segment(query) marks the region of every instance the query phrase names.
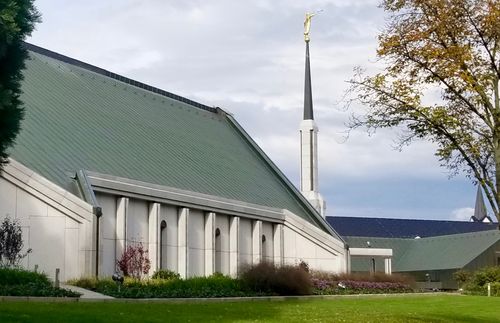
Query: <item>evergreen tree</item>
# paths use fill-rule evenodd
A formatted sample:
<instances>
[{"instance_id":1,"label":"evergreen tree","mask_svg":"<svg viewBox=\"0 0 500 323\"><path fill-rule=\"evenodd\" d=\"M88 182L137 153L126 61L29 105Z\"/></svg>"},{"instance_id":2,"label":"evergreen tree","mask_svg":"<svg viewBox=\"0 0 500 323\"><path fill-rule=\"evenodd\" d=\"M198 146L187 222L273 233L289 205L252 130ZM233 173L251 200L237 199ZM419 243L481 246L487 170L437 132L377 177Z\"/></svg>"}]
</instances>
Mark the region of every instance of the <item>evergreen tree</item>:
<instances>
[{"instance_id":1,"label":"evergreen tree","mask_svg":"<svg viewBox=\"0 0 500 323\"><path fill-rule=\"evenodd\" d=\"M24 39L32 33L36 22L40 21L40 16L33 4L34 0L1 0L0 3L0 170L7 161L7 150L14 142L16 136L20 129L20 123L23 117L23 108L20 99L21 89L22 71L24 67L24 62L28 55L23 43Z\"/></svg>"}]
</instances>

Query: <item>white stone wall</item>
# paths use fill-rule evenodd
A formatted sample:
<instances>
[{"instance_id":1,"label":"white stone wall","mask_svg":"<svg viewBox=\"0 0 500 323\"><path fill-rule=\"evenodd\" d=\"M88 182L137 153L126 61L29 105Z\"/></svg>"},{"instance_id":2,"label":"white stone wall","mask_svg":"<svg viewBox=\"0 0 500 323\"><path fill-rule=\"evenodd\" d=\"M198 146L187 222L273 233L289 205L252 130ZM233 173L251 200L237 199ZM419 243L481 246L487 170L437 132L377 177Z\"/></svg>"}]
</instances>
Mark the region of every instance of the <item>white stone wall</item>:
<instances>
[{"instance_id":1,"label":"white stone wall","mask_svg":"<svg viewBox=\"0 0 500 323\"><path fill-rule=\"evenodd\" d=\"M221 214L217 214L215 222L215 230L220 229L220 236L215 238L216 243L215 246L215 271L225 274L229 274L229 220L228 216Z\"/></svg>"},{"instance_id":2,"label":"white stone wall","mask_svg":"<svg viewBox=\"0 0 500 323\"><path fill-rule=\"evenodd\" d=\"M261 261L273 261L277 264L285 263L296 264L304 259L312 268L338 272L346 271L346 257L343 243L308 222L285 210L281 213L274 211L277 217L257 217L213 212L199 208L194 208L144 199L132 194L128 197L106 193L95 192L97 203L101 206L103 215L99 220L99 276L111 276L116 270L116 262L127 244L142 242L150 251L153 266L150 275L158 268L166 268L180 273L184 277L209 275L216 271L233 276L237 275L245 264L255 264ZM60 268L60 277L62 281L72 278L95 275L96 257L97 218L92 212L92 206L14 161L0 175L0 220L8 215L19 220L23 231L25 250L32 248L33 252L23 260L23 266L32 270L36 265L53 279L56 268ZM160 227L162 221L167 223L163 231ZM220 236L216 238L214 232L220 229ZM252 206L245 205L251 211ZM263 244L262 235L266 238Z\"/></svg>"},{"instance_id":3,"label":"white stone wall","mask_svg":"<svg viewBox=\"0 0 500 323\"><path fill-rule=\"evenodd\" d=\"M188 276L203 276L205 271L205 255L204 248L205 244L204 233L204 225L205 225L203 212L199 210L191 210L188 222Z\"/></svg>"},{"instance_id":4,"label":"white stone wall","mask_svg":"<svg viewBox=\"0 0 500 323\"><path fill-rule=\"evenodd\" d=\"M273 256L274 249L273 246L274 245L273 238L273 227L272 223L267 222L263 222L262 227L262 234L265 238L265 240L262 244L262 261L271 262L273 262L274 257Z\"/></svg>"},{"instance_id":5,"label":"white stone wall","mask_svg":"<svg viewBox=\"0 0 500 323\"><path fill-rule=\"evenodd\" d=\"M239 250L240 254L239 259L239 267L241 268L247 265L252 264L252 219L247 219L241 218L239 226L240 231L239 238Z\"/></svg>"},{"instance_id":6,"label":"white stone wall","mask_svg":"<svg viewBox=\"0 0 500 323\"><path fill-rule=\"evenodd\" d=\"M147 248L148 241L149 235L149 225L148 227L149 212L148 203L143 200L133 199L129 199L129 203L127 212L126 231L126 236L127 244L141 243Z\"/></svg>"},{"instance_id":7,"label":"white stone wall","mask_svg":"<svg viewBox=\"0 0 500 323\"><path fill-rule=\"evenodd\" d=\"M103 214L99 220L100 224L100 235L99 258L99 275L104 276L112 275L116 269L115 253L116 233L116 210L117 202L115 197L111 195L106 195L102 194L96 196L98 202L102 208Z\"/></svg>"},{"instance_id":8,"label":"white stone wall","mask_svg":"<svg viewBox=\"0 0 500 323\"><path fill-rule=\"evenodd\" d=\"M63 281L73 278L91 274L92 251L90 236L92 229L91 215L89 205L80 204L87 207L84 217L69 211L64 204L70 206L77 198L64 191L34 173L28 173L25 167L16 163L12 162L0 177L0 222L7 216L17 219L21 225L24 247L22 252L24 253L31 247L32 251L21 263L22 267L32 270L36 267L54 280L56 267L60 269L60 280Z\"/></svg>"},{"instance_id":9,"label":"white stone wall","mask_svg":"<svg viewBox=\"0 0 500 323\"><path fill-rule=\"evenodd\" d=\"M161 204L161 221L165 220L167 224L164 234L162 249L162 263L161 268L177 271L178 247L178 222L177 207L165 205Z\"/></svg>"},{"instance_id":10,"label":"white stone wall","mask_svg":"<svg viewBox=\"0 0 500 323\"><path fill-rule=\"evenodd\" d=\"M341 266L341 262L344 256L337 254L337 255L305 237L298 232L287 226L285 226L283 231L285 248L284 249L284 262L288 264L295 265L300 263L300 261L305 261L311 269L338 272L343 272L344 268Z\"/></svg>"}]
</instances>

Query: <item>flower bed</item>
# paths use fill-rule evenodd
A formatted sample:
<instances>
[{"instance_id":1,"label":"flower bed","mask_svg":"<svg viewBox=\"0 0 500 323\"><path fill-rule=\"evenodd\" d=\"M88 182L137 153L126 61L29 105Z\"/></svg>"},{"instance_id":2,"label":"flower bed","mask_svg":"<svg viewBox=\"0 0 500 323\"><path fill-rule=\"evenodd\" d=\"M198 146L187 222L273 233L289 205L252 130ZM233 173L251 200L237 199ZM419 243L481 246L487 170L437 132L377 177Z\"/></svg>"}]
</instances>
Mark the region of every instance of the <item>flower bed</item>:
<instances>
[{"instance_id":1,"label":"flower bed","mask_svg":"<svg viewBox=\"0 0 500 323\"><path fill-rule=\"evenodd\" d=\"M413 293L412 282L407 276L397 275L387 275L379 273L374 275L352 274L333 274L322 272L311 272L311 278L313 289L313 293L317 295L331 295L354 294L377 294L400 293Z\"/></svg>"},{"instance_id":2,"label":"flower bed","mask_svg":"<svg viewBox=\"0 0 500 323\"><path fill-rule=\"evenodd\" d=\"M332 281L314 278L312 279L314 295L331 295L354 294L377 294L400 293L408 293L413 292L413 289L407 284L395 282L381 282L359 281L348 280L336 281Z\"/></svg>"}]
</instances>

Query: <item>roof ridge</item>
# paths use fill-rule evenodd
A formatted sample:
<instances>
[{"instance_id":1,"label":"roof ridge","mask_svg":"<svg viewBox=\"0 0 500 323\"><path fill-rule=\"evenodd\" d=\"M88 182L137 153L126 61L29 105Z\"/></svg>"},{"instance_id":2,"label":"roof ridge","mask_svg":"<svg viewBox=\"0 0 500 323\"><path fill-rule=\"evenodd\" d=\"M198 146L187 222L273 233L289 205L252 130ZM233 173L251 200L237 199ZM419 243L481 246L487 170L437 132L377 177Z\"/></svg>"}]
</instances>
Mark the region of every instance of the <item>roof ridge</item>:
<instances>
[{"instance_id":1,"label":"roof ridge","mask_svg":"<svg viewBox=\"0 0 500 323\"><path fill-rule=\"evenodd\" d=\"M185 103L200 109L208 111L213 113L217 113L217 108L208 106L203 104L186 98L161 89L123 76L109 71L91 64L66 56L30 43L24 42L24 45L27 50L64 62L90 71L139 88L180 102Z\"/></svg>"}]
</instances>

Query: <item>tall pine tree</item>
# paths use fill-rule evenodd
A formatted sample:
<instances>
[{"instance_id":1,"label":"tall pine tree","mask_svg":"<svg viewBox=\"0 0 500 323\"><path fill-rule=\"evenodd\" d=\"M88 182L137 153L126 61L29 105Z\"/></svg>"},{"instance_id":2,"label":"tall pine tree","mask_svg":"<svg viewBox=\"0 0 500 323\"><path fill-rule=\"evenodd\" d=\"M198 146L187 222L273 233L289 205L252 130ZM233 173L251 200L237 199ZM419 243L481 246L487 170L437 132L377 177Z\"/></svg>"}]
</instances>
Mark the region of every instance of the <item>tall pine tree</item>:
<instances>
[{"instance_id":1,"label":"tall pine tree","mask_svg":"<svg viewBox=\"0 0 500 323\"><path fill-rule=\"evenodd\" d=\"M28 55L26 50L23 45L24 39L31 34L34 29L35 23L40 22L40 15L33 4L34 0L2 0L0 3L0 171L5 164L8 156L7 151L8 147L13 144L17 134L18 134L23 116L23 108L20 100L22 75L22 71L24 67L24 62Z\"/></svg>"}]
</instances>

